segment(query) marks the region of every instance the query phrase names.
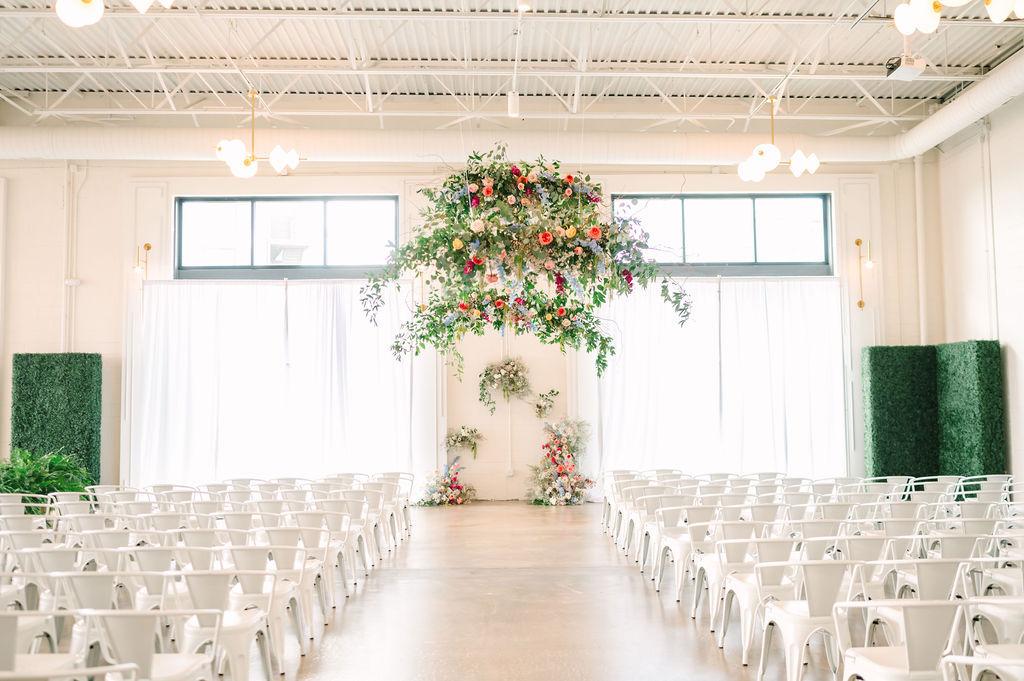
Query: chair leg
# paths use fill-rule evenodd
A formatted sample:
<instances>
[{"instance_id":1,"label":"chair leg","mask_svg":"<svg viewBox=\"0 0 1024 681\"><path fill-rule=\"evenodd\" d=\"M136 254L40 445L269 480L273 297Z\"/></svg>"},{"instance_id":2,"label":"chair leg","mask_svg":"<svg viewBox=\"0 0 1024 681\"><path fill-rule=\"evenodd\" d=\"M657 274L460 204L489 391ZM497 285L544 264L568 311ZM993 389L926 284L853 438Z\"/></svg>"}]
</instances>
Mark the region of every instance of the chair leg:
<instances>
[{"instance_id":1,"label":"chair leg","mask_svg":"<svg viewBox=\"0 0 1024 681\"><path fill-rule=\"evenodd\" d=\"M741 609L741 641L742 647L741 660L742 666L747 666L749 662L749 656L753 643L754 627L756 619L754 609Z\"/></svg>"},{"instance_id":2,"label":"chair leg","mask_svg":"<svg viewBox=\"0 0 1024 681\"><path fill-rule=\"evenodd\" d=\"M691 612L691 619L695 619L697 614L698 609L701 596L703 592L703 587L706 575L703 568L698 568L695 580Z\"/></svg>"},{"instance_id":3,"label":"chair leg","mask_svg":"<svg viewBox=\"0 0 1024 681\"><path fill-rule=\"evenodd\" d=\"M725 595L721 610L721 622L718 631L718 646L720 649L724 648L724 640L726 636L729 624L732 604L734 596L734 592L728 590Z\"/></svg>"},{"instance_id":4,"label":"chair leg","mask_svg":"<svg viewBox=\"0 0 1024 681\"><path fill-rule=\"evenodd\" d=\"M266 681L272 681L273 670L268 637L266 630L262 630L257 633L257 643L260 654L260 657L264 667ZM233 674L233 679L235 678Z\"/></svg>"},{"instance_id":5,"label":"chair leg","mask_svg":"<svg viewBox=\"0 0 1024 681\"><path fill-rule=\"evenodd\" d=\"M764 625L761 652L758 670L756 677L756 681L762 681L765 673L771 642L774 634L775 626L774 622L766 621Z\"/></svg>"},{"instance_id":6,"label":"chair leg","mask_svg":"<svg viewBox=\"0 0 1024 681\"><path fill-rule=\"evenodd\" d=\"M668 547L661 547L657 562L657 569L652 571L656 573L654 579L656 592L660 592L664 574L665 566L670 551Z\"/></svg>"}]
</instances>

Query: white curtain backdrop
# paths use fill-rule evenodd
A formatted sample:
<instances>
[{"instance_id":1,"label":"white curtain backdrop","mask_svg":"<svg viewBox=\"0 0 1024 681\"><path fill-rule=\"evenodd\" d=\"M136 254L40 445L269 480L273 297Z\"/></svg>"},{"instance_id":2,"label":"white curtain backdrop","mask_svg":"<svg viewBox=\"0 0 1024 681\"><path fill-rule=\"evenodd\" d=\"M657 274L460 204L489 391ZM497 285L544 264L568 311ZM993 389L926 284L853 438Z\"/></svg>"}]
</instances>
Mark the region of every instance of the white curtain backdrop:
<instances>
[{"instance_id":1,"label":"white curtain backdrop","mask_svg":"<svg viewBox=\"0 0 1024 681\"><path fill-rule=\"evenodd\" d=\"M434 409L436 390L433 380L414 380L422 374L433 378L433 369L418 372L415 365L433 361L431 355L395 362L388 348L399 325L408 315L408 300L393 290L374 327L366 318L359 303L360 282L322 281L281 282L178 282L150 282L144 287L141 332L136 341L133 392L131 483L139 486L158 482L197 483L232 477L320 476L331 472L401 470L419 473L434 467L437 437L431 419L414 418L414 403Z\"/></svg>"},{"instance_id":2,"label":"white curtain backdrop","mask_svg":"<svg viewBox=\"0 0 1024 681\"><path fill-rule=\"evenodd\" d=\"M580 390L596 392L596 399L580 398L581 417L595 424L591 468L678 468L692 473L780 471L816 478L845 474L847 465L840 287L836 278L754 278L688 279L684 284L693 301L691 318L679 328L673 310L661 300L657 286L615 299L602 310L614 330L618 352L599 381L585 362L579 371Z\"/></svg>"}]
</instances>

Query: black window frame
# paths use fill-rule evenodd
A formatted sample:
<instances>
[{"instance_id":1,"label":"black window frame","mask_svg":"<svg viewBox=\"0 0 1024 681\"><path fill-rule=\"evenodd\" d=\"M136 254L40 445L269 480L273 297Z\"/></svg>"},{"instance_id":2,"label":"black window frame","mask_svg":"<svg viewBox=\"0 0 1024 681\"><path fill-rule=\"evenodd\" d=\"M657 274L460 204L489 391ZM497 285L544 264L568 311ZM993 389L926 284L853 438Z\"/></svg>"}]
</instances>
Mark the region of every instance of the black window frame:
<instances>
[{"instance_id":1,"label":"black window frame","mask_svg":"<svg viewBox=\"0 0 1024 681\"><path fill-rule=\"evenodd\" d=\"M679 262L660 262L661 267L671 274L686 276L833 276L833 223L832 194L828 192L790 192L734 193L617 193L612 195L612 210L615 211L615 202L620 200L679 199L680 225L682 232L683 260ZM686 199L751 199L754 256L755 262L710 262L686 263L686 242L685 203ZM780 198L813 198L822 200L823 236L823 259L819 262L757 262L757 222L756 200L761 199L775 199Z\"/></svg>"},{"instance_id":2,"label":"black window frame","mask_svg":"<svg viewBox=\"0 0 1024 681\"><path fill-rule=\"evenodd\" d=\"M398 195L377 195L215 196L177 196L174 200L174 222L175 240L174 279L363 279L382 271L384 264L361 265L326 265L327 251L326 245L327 235L326 205L331 201L390 200L395 205L394 244L398 246L400 205ZM322 202L324 212L323 235L323 265L254 265L255 231L255 203L260 202L285 202ZM193 202L215 203L220 202L248 203L250 216L250 265L192 266L182 266L182 213L184 205Z\"/></svg>"}]
</instances>

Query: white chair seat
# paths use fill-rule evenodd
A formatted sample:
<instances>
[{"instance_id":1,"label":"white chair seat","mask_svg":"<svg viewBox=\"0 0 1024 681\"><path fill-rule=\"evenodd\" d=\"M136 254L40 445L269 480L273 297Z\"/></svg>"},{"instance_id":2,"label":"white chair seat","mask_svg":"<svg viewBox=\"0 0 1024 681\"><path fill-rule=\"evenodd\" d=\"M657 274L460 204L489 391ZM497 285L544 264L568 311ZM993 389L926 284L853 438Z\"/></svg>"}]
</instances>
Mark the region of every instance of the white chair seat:
<instances>
[{"instance_id":1,"label":"white chair seat","mask_svg":"<svg viewBox=\"0 0 1024 681\"><path fill-rule=\"evenodd\" d=\"M153 657L151 681L169 681L186 678L198 678L204 676L204 671L209 669L209 658L205 655L199 654L171 653L169 654L155 654Z\"/></svg>"},{"instance_id":2,"label":"white chair seat","mask_svg":"<svg viewBox=\"0 0 1024 681\"><path fill-rule=\"evenodd\" d=\"M940 674L937 669L931 672L923 671L909 671L907 667L907 652L905 646L881 646L877 647L857 648L846 649L844 657L844 676L851 677L855 675L865 679L885 679L885 681L922 681L941 678Z\"/></svg>"},{"instance_id":3,"label":"white chair seat","mask_svg":"<svg viewBox=\"0 0 1024 681\"><path fill-rule=\"evenodd\" d=\"M27 674L45 674L73 668L78 661L77 656L72 654L17 654L15 660L15 671Z\"/></svg>"}]
</instances>

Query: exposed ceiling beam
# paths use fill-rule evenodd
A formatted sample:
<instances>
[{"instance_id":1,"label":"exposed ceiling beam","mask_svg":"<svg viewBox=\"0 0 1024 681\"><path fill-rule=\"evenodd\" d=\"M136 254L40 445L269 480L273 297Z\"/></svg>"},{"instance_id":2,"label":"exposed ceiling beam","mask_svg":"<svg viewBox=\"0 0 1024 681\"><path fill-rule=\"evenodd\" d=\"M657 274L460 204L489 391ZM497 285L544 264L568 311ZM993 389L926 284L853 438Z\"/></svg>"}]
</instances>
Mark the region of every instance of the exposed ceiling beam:
<instances>
[{"instance_id":1,"label":"exposed ceiling beam","mask_svg":"<svg viewBox=\"0 0 1024 681\"><path fill-rule=\"evenodd\" d=\"M497 109L484 111L432 110L421 109L411 110L384 110L364 111L308 108L293 110L278 108L273 114L290 117L375 118L379 116L390 118L439 118L458 117L464 120L505 117L506 111ZM522 112L519 119L556 120L567 118L575 120L677 120L732 121L746 116L740 113L688 113L637 111L585 112L571 115L565 111L543 111L539 112ZM32 114L41 117L68 116L111 116L120 118L131 117L166 116L184 115L191 116L222 116L239 117L239 109L195 108L189 110L105 108L93 106L61 109L39 107ZM817 120L836 121L853 121L910 122L923 120L927 115L902 115L848 114L840 112L819 114L775 115L775 121L813 121ZM754 119L769 120L769 115L755 115Z\"/></svg>"},{"instance_id":2,"label":"exposed ceiling beam","mask_svg":"<svg viewBox=\"0 0 1024 681\"><path fill-rule=\"evenodd\" d=\"M245 67L246 75L419 76L448 77L482 76L509 77L513 72L513 64L491 61L475 61L467 64L437 60L405 60L401 62L386 62L387 66L353 66L349 60L303 59L258 59ZM568 62L551 62L539 66L529 62L518 69L519 77L545 78L581 76L598 79L703 79L776 80L786 75L785 65L775 69L763 66L726 65L707 63L690 63L682 72L677 64L652 64L648 62L617 63L615 67L591 68ZM0 59L0 73L134 74L203 74L226 75L238 74L237 65L215 59L194 60L160 57L133 60L128 64L106 60L74 63L47 59L10 57ZM814 72L794 72L788 80L805 81L834 80L863 81L883 81L887 80L883 66L818 65ZM980 69L971 68L959 73L924 73L914 82L970 82L985 78Z\"/></svg>"},{"instance_id":3,"label":"exposed ceiling beam","mask_svg":"<svg viewBox=\"0 0 1024 681\"><path fill-rule=\"evenodd\" d=\"M154 9L144 15L129 7L111 7L104 12L104 20L133 20L214 18L236 20L257 20L289 18L357 22L392 21L442 21L446 22L491 21L517 22L521 14L515 11L377 10L331 10L286 8L274 9ZM553 12L533 11L522 16L525 23L676 23L742 25L827 25L836 22L836 17L827 15L730 14L615 12ZM57 18L52 10L41 8L2 8L0 12L0 19ZM973 18L943 17L943 26L997 28L988 18ZM883 15L865 16L847 15L839 18L839 24L893 24L893 17ZM1024 20L1010 19L997 26L1005 28L1023 28Z\"/></svg>"}]
</instances>

